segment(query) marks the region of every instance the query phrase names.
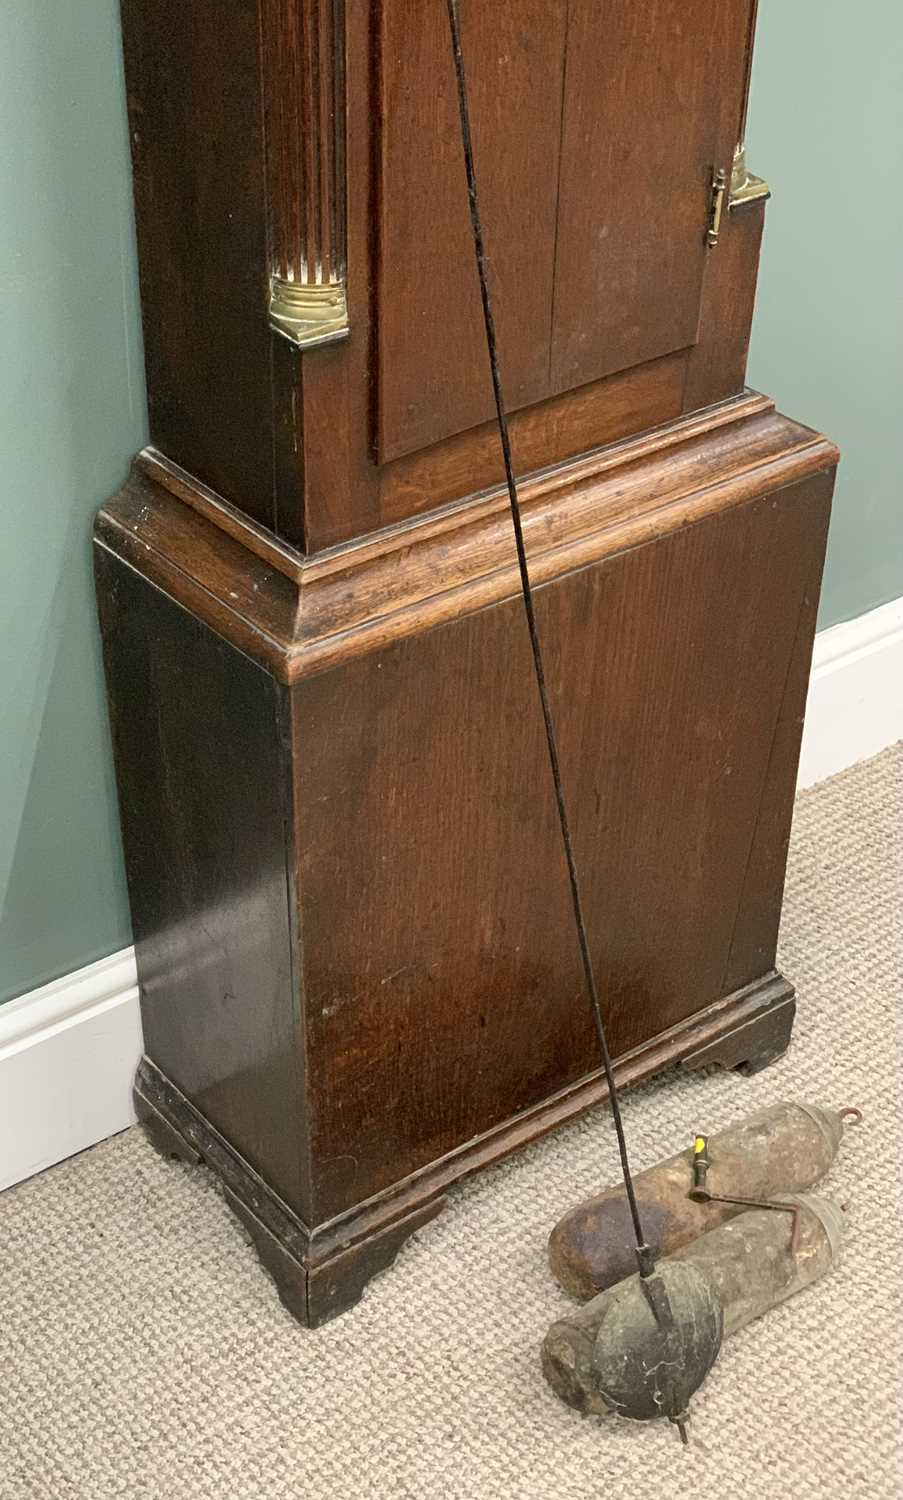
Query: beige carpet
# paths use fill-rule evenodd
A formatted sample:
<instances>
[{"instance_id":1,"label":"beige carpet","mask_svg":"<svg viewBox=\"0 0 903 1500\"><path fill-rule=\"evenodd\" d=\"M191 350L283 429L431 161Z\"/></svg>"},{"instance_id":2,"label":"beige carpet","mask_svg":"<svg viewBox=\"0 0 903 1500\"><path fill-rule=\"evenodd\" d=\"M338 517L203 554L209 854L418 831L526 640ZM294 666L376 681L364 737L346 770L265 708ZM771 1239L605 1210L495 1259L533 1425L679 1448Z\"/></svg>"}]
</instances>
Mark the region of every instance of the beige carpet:
<instances>
[{"instance_id":1,"label":"beige carpet","mask_svg":"<svg viewBox=\"0 0 903 1500\"><path fill-rule=\"evenodd\" d=\"M756 1106L786 1097L865 1108L866 1123L848 1136L830 1186L849 1207L848 1254L831 1277L731 1340L694 1406L695 1447L685 1456L671 1429L582 1419L554 1401L541 1378L536 1350L563 1300L546 1271L543 1242L558 1214L617 1170L609 1116L599 1110L455 1192L451 1208L418 1236L351 1314L313 1334L293 1324L209 1178L159 1160L134 1130L0 1196L0 1273L4 1290L0 1347L0 1495L3 1500L184 1500L279 1500L300 1497L382 1500L587 1500L591 1497L667 1497L685 1490L701 1500L769 1500L773 1497L884 1500L901 1495L901 1344L900 753L888 753L802 796L798 808L781 950L802 1002L789 1057L757 1078L671 1076L630 1096L625 1112L635 1160L643 1166L678 1147L697 1126L714 1130Z\"/></svg>"}]
</instances>

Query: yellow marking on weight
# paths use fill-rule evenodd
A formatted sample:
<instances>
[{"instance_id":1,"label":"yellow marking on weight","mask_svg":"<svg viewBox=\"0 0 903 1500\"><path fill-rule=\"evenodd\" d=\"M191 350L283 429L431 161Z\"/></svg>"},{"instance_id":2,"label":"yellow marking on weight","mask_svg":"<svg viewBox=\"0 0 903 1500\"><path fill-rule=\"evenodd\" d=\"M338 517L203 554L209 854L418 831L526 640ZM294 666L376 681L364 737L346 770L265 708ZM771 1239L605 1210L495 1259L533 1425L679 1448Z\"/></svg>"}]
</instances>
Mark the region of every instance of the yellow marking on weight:
<instances>
[{"instance_id":1,"label":"yellow marking on weight","mask_svg":"<svg viewBox=\"0 0 903 1500\"><path fill-rule=\"evenodd\" d=\"M701 1154L706 1149L706 1137L698 1135L695 1137L694 1154Z\"/></svg>"}]
</instances>

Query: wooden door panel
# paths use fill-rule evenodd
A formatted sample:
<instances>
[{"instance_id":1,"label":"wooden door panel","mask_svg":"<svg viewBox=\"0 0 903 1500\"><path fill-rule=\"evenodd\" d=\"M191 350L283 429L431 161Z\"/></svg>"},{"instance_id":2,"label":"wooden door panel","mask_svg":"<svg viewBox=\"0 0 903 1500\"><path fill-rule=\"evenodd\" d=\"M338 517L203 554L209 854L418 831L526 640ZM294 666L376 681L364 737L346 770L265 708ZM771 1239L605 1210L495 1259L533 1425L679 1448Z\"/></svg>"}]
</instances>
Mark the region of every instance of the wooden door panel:
<instances>
[{"instance_id":1,"label":"wooden door panel","mask_svg":"<svg viewBox=\"0 0 903 1500\"><path fill-rule=\"evenodd\" d=\"M559 392L695 343L706 257L705 232L713 168L729 170L740 109L740 97L725 110L725 94L735 92L737 61L745 55L751 0L570 0L561 158L561 177L552 351L552 389Z\"/></svg>"},{"instance_id":2,"label":"wooden door panel","mask_svg":"<svg viewBox=\"0 0 903 1500\"><path fill-rule=\"evenodd\" d=\"M391 0L380 7L377 316L377 451L383 462L487 421L493 410L469 220L445 0ZM512 410L547 396L567 0L461 0L462 30L471 100L476 158L507 401Z\"/></svg>"}]
</instances>

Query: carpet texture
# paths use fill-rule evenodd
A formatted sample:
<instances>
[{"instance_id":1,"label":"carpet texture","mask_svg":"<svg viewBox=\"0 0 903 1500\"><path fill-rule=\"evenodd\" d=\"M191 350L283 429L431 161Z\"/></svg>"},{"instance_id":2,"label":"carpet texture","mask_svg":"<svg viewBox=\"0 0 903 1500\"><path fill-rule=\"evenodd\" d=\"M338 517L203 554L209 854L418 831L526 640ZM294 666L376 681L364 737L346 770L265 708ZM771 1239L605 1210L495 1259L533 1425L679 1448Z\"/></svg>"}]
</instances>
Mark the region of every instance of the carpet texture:
<instances>
[{"instance_id":1,"label":"carpet texture","mask_svg":"<svg viewBox=\"0 0 903 1500\"><path fill-rule=\"evenodd\" d=\"M849 1132L827 1188L849 1207L846 1259L827 1279L730 1340L693 1408L694 1447L685 1455L670 1428L581 1418L556 1402L539 1372L538 1348L547 1326L567 1303L548 1275L543 1248L549 1229L565 1208L618 1174L609 1114L601 1108L456 1190L444 1215L421 1231L352 1313L316 1332L304 1332L286 1314L241 1231L207 1175L159 1160L134 1129L0 1196L0 1495L5 1500L271 1500L335 1496L347 1500L586 1500L596 1496L667 1497L685 1490L698 1499L888 1500L901 1495L901 1336L900 751L895 749L804 794L798 802L781 945L783 966L799 987L800 1011L788 1057L758 1077L670 1075L629 1095L624 1115L637 1167L678 1149L696 1127L714 1131L761 1105L788 1097L864 1108L865 1124Z\"/></svg>"}]
</instances>

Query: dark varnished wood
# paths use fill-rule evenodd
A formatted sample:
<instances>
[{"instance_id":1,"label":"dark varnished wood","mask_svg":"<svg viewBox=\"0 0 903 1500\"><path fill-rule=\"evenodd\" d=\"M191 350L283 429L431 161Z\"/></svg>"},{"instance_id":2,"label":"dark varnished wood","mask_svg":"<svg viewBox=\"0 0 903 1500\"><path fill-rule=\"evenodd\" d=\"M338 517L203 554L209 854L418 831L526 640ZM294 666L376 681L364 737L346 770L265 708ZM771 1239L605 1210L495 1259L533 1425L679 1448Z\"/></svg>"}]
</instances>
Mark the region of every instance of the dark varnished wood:
<instances>
[{"instance_id":1,"label":"dark varnished wood","mask_svg":"<svg viewBox=\"0 0 903 1500\"><path fill-rule=\"evenodd\" d=\"M105 550L97 549L96 562L107 675L117 690L110 698L116 764L127 771L120 808L132 918L142 988L145 1046L173 1083L192 1099L288 1202L304 1213L308 1199L302 1092L303 1056L297 1045L292 926L288 889L281 719L284 691L265 671L178 606L132 567L123 567Z\"/></svg>"},{"instance_id":2,"label":"dark varnished wood","mask_svg":"<svg viewBox=\"0 0 903 1500\"><path fill-rule=\"evenodd\" d=\"M152 439L96 526L98 590L147 1054L139 1069L135 1106L157 1148L213 1169L292 1314L313 1325L350 1306L414 1231L443 1208L448 1186L606 1096L577 958L485 363L442 0L257 0L248 6L123 0ZM713 168L729 169L744 124L754 0L610 0L461 1L478 159L523 521L590 930L619 1080L625 1086L672 1064L763 1067L788 1045L794 989L774 967L787 841L836 450L743 385L764 205L725 210L718 247L704 243ZM266 325L271 279L336 281L347 276L348 338L301 353Z\"/></svg>"},{"instance_id":3,"label":"dark varnished wood","mask_svg":"<svg viewBox=\"0 0 903 1500\"><path fill-rule=\"evenodd\" d=\"M141 1091L139 1085L132 1090L136 1116L148 1139L162 1157L181 1160L185 1165L201 1165L203 1160L201 1153L178 1128L172 1116L161 1112Z\"/></svg>"},{"instance_id":4,"label":"dark varnished wood","mask_svg":"<svg viewBox=\"0 0 903 1500\"><path fill-rule=\"evenodd\" d=\"M382 461L431 445L441 438L485 423L494 411L472 245L445 0L423 0L414 8L393 3L380 7L380 121L377 384L379 407L378 453ZM549 396L549 342L555 269L560 138L568 5L565 0L514 0L490 6L468 0L460 7L472 82L473 127L487 242L491 246L495 310L507 398L513 410Z\"/></svg>"},{"instance_id":5,"label":"dark varnished wood","mask_svg":"<svg viewBox=\"0 0 903 1500\"><path fill-rule=\"evenodd\" d=\"M354 1140L354 1149L331 1158L322 1182L321 1212L338 1213L374 1187L387 1187L401 1162L408 1173L589 1071L595 1048L569 915L568 892L520 603L515 599L301 681L292 696L300 922L310 949L305 963L309 1044L324 1061L310 1079L314 1156L323 1159L335 1140ZM541 587L537 603L595 960L616 1056L719 999L733 943L761 941L758 904L743 908L742 895L806 585L826 510L826 485L818 478L776 506L769 495L645 546L635 546ZM309 727L329 720L332 732L321 740Z\"/></svg>"},{"instance_id":6,"label":"dark varnished wood","mask_svg":"<svg viewBox=\"0 0 903 1500\"><path fill-rule=\"evenodd\" d=\"M313 1327L349 1309L360 1299L368 1281L391 1264L408 1238L447 1206L446 1189L455 1182L499 1160L608 1097L605 1080L598 1071L484 1135L462 1144L444 1157L314 1232L303 1223L147 1057L140 1064L134 1093L136 1114L160 1154L213 1170L222 1182L225 1200L246 1229L287 1310L301 1322ZM780 975L770 974L748 989L731 996L615 1061L617 1085L627 1088L679 1061L690 1070L716 1063L753 1072L775 1060L786 1045L793 1014L793 989Z\"/></svg>"},{"instance_id":7,"label":"dark varnished wood","mask_svg":"<svg viewBox=\"0 0 903 1500\"><path fill-rule=\"evenodd\" d=\"M259 0L261 74L263 98L270 271L281 279L306 283L331 283L343 277L345 270L345 153L344 0Z\"/></svg>"},{"instance_id":8,"label":"dark varnished wood","mask_svg":"<svg viewBox=\"0 0 903 1500\"><path fill-rule=\"evenodd\" d=\"M686 412L697 410L721 399L726 390L739 390L744 383L755 298L757 269L764 222L764 200L725 213L718 251L707 260L698 341L688 354L682 408Z\"/></svg>"},{"instance_id":9,"label":"dark varnished wood","mask_svg":"<svg viewBox=\"0 0 903 1500\"><path fill-rule=\"evenodd\" d=\"M682 414L689 356L682 352L586 385L563 396L553 397L512 413L509 424L514 462L522 483L538 470L645 429L661 425ZM428 512L438 506L502 484L504 473L496 425L492 421L381 468L379 499L381 519L387 524Z\"/></svg>"},{"instance_id":10,"label":"dark varnished wood","mask_svg":"<svg viewBox=\"0 0 903 1500\"><path fill-rule=\"evenodd\" d=\"M562 167L551 363L553 389L562 390L696 343L703 277L709 257L704 231L714 169L720 167L729 175L736 139L736 110L725 118L724 101L738 97L751 0L724 0L715 8L705 0L653 0L642 6L623 0L601 6L594 0L571 0L561 154Z\"/></svg>"},{"instance_id":11,"label":"dark varnished wood","mask_svg":"<svg viewBox=\"0 0 903 1500\"><path fill-rule=\"evenodd\" d=\"M828 514L822 514L813 528L814 552L810 555L809 573L804 578L795 625L795 634L783 687L781 703L771 742L754 835L750 843L740 907L748 920L735 926L723 983L728 990L748 983L775 950L780 922L789 840L811 659L811 643L816 628L824 549L827 541ZM790 1016L785 1027L785 1047L789 1038Z\"/></svg>"},{"instance_id":12,"label":"dark varnished wood","mask_svg":"<svg viewBox=\"0 0 903 1500\"><path fill-rule=\"evenodd\" d=\"M517 597L519 584L505 494L498 490L297 564L274 548L268 557L252 555L202 512L187 508L145 477L140 468L123 491L98 517L98 538L289 683L374 650L397 639L456 619L464 612ZM536 477L522 488L524 527L534 582L541 583L719 513L771 490L834 468L838 451L822 437L774 412L771 402L752 395L702 415L686 417L657 431L592 453Z\"/></svg>"},{"instance_id":13,"label":"dark varnished wood","mask_svg":"<svg viewBox=\"0 0 903 1500\"><path fill-rule=\"evenodd\" d=\"M231 5L227 19L219 0L198 0L189 7L163 0L121 0L137 218L149 414L153 440L170 457L267 526L276 525L274 434L291 402L298 364L281 362L266 321L269 257L262 185L265 179L257 6ZM296 455L291 481L297 490L300 482ZM284 380L279 388L272 381L277 363Z\"/></svg>"},{"instance_id":14,"label":"dark varnished wood","mask_svg":"<svg viewBox=\"0 0 903 1500\"><path fill-rule=\"evenodd\" d=\"M289 1312L308 1327L319 1326L347 1310L358 1301L369 1281L391 1265L407 1240L441 1211L446 1202L443 1198L432 1199L415 1211L375 1232L369 1238L342 1250L319 1266L297 1260L236 1194L226 1189L226 1200L248 1232L265 1268L273 1278L280 1297Z\"/></svg>"},{"instance_id":15,"label":"dark varnished wood","mask_svg":"<svg viewBox=\"0 0 903 1500\"><path fill-rule=\"evenodd\" d=\"M449 1182L555 1124L600 1094L595 1046L582 991L503 497L493 493L312 560L252 554L209 517L140 471L97 523L106 651L149 1056L194 1111L189 1140L264 1227L245 1218L288 1303L313 1322L346 1306L404 1239L407 1217L434 1211ZM524 490L525 524L593 942L619 1068L626 1082L679 1059L757 1064L776 1054L792 1015L792 989L774 971L777 916L835 450L753 396L552 470ZM237 1153L266 1202L247 1198ZM198 1144L208 1123L227 1146ZM163 1094L150 1103L173 1123ZM282 1219L266 1207L275 1191Z\"/></svg>"},{"instance_id":16,"label":"dark varnished wood","mask_svg":"<svg viewBox=\"0 0 903 1500\"><path fill-rule=\"evenodd\" d=\"M152 440L160 454L293 545L315 551L494 484L498 470L465 203L441 0L431 0L412 16L398 0L259 1L255 7L192 6L189 21L174 0L122 0L135 180ZM633 6L502 0L490 8L466 4L463 15L505 376L521 472L527 473L741 390L762 210L726 217L721 246L705 250L706 198L713 165L729 167L745 99L751 4ZM269 275L295 273L313 258L329 273L347 267L350 338L340 345L298 353L266 326Z\"/></svg>"},{"instance_id":17,"label":"dark varnished wood","mask_svg":"<svg viewBox=\"0 0 903 1500\"><path fill-rule=\"evenodd\" d=\"M728 1069L736 1069L751 1077L779 1060L789 1048L796 1009L794 994L792 988L788 994L760 1014L750 1019L740 1019L733 1027L687 1055L681 1061L684 1068L690 1071L713 1065Z\"/></svg>"}]
</instances>

